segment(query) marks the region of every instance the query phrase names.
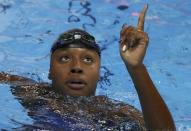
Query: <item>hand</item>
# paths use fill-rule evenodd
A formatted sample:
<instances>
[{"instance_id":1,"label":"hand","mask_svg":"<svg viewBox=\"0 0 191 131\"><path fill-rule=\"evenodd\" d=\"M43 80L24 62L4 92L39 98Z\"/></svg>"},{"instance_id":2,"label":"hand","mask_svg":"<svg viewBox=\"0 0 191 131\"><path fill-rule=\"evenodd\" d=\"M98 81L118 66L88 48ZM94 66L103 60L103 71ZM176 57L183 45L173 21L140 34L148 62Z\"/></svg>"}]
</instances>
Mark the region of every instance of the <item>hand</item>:
<instances>
[{"instance_id":1,"label":"hand","mask_svg":"<svg viewBox=\"0 0 191 131\"><path fill-rule=\"evenodd\" d=\"M146 51L149 41L149 39L147 33L144 32L144 27L145 15L147 11L148 7L148 5L145 5L143 9L140 14L138 21L138 23L137 27L129 26L126 25L122 27L122 29L120 35L120 54L127 67L136 67L142 64Z\"/></svg>"}]
</instances>

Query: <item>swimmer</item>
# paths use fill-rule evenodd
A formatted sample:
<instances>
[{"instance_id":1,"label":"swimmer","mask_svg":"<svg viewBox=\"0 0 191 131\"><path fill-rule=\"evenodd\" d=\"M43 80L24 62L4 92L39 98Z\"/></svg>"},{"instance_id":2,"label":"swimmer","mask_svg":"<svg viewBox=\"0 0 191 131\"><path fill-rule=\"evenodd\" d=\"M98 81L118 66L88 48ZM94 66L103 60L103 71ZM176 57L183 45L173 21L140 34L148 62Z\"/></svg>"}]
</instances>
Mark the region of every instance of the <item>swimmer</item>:
<instances>
[{"instance_id":1,"label":"swimmer","mask_svg":"<svg viewBox=\"0 0 191 131\"><path fill-rule=\"evenodd\" d=\"M34 112L49 115L53 113L57 113L60 115L66 113L71 115L79 112L79 108L85 110L85 115L82 117L88 117L91 113L91 117L85 122L90 122L88 129L92 126L91 128L96 130L103 129L90 125L94 122L101 123L102 126L107 123L97 119L98 116L106 121L109 121L107 125L111 128L115 124L123 124L122 118L129 122L133 122L135 126L130 127L133 130L148 130L152 131L159 130L176 130L172 117L167 107L152 81L143 62L143 61L149 41L148 35L144 31L144 26L145 16L148 8L147 4L141 12L138 21L137 27L124 25L120 33L120 44L119 48L121 57L133 81L134 85L139 97L140 103L142 108L143 118L140 112L131 106L122 104L113 104L107 97L99 96L94 97L97 85L100 75L100 64L101 54L99 46L97 45L93 36L83 30L77 29L72 29L61 34L59 38L56 40L51 49L50 68L48 77L52 82L51 84L47 83L39 83L31 79L20 76L8 74L4 72L0 73L0 79L1 83L6 83L11 85L12 93L21 101L22 105L29 109L29 116L35 119ZM74 97L74 101L68 101L65 96ZM127 130L129 129L115 127L111 130ZM90 97L91 100L85 100L84 97ZM76 106L75 102L82 103ZM48 112L47 109L51 109L52 113ZM100 104L96 108L96 103ZM38 111L41 106L42 111ZM70 106L66 107L65 103ZM44 124L45 127L50 125ZM99 106L105 104L106 106ZM40 119L47 119L45 117ZM64 128L63 126L58 129Z\"/></svg>"}]
</instances>

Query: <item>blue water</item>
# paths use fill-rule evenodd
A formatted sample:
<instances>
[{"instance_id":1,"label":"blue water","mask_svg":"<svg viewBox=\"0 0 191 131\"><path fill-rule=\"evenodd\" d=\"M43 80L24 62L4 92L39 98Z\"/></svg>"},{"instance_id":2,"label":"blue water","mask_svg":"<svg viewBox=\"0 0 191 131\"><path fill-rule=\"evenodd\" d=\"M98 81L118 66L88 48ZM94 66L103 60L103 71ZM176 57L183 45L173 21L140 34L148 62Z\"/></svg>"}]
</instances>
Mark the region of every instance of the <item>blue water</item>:
<instances>
[{"instance_id":1,"label":"blue water","mask_svg":"<svg viewBox=\"0 0 191 131\"><path fill-rule=\"evenodd\" d=\"M101 75L103 79L98 86L97 95L103 94L115 99L126 102L140 109L139 101L131 80L119 55L118 46L119 34L121 27L124 23L130 24L136 26L138 13L145 3L149 3L149 8L146 19L145 30L150 35L150 44L144 62L157 88L167 104L173 116L178 130L183 131L191 130L191 83L190 79L191 73L191 61L190 57L191 53L190 35L191 17L191 1L187 0L168 0L164 1L156 0L71 0L20 0L0 0L0 71L3 71L32 78L39 81L48 81L47 76L49 68L49 51L52 43L57 38L59 34L68 29L77 27L84 29L93 34L102 48L102 64ZM0 129L9 129L20 126L19 123L32 123L33 120L27 116L27 110L23 108L11 93L8 85L1 84L0 89Z\"/></svg>"}]
</instances>

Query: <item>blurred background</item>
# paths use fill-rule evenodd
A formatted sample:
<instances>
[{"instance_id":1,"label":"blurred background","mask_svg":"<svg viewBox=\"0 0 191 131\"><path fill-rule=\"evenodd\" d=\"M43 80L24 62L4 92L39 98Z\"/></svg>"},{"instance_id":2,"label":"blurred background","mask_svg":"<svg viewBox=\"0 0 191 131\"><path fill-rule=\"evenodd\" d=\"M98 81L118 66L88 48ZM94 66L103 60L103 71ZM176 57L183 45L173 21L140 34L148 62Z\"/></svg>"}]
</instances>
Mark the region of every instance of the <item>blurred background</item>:
<instances>
[{"instance_id":1,"label":"blurred background","mask_svg":"<svg viewBox=\"0 0 191 131\"><path fill-rule=\"evenodd\" d=\"M149 34L150 42L144 62L149 72L154 83L171 111L178 130L183 131L191 130L191 67L191 43L190 45L191 37L191 1L187 0L168 0L164 1L160 0L53 0L0 0L0 71L25 76L40 81L48 81L47 77L49 68L50 47L60 33L72 28L80 28L89 32L94 35L102 50L102 57L101 80L98 86L97 95L106 95L111 98L125 102L130 104L141 110L138 98L130 77L120 57L118 49L119 33L123 24L132 25L136 26L139 13L145 4L149 3L149 8L145 22L145 31ZM0 84L0 129L10 129L18 126L18 122L32 123L32 119L27 116L27 110L22 107L12 94L8 85Z\"/></svg>"}]
</instances>

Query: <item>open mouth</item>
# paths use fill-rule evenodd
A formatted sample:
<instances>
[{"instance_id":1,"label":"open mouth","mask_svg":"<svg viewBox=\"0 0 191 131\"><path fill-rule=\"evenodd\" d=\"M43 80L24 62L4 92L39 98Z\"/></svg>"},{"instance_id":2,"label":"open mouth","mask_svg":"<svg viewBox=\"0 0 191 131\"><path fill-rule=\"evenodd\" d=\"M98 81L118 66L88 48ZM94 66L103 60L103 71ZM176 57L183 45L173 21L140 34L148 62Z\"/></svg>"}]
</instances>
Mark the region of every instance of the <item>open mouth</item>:
<instances>
[{"instance_id":1,"label":"open mouth","mask_svg":"<svg viewBox=\"0 0 191 131\"><path fill-rule=\"evenodd\" d=\"M86 83L85 81L78 79L71 79L66 82L66 83L68 86L69 87L74 90L79 90L85 87Z\"/></svg>"}]
</instances>

